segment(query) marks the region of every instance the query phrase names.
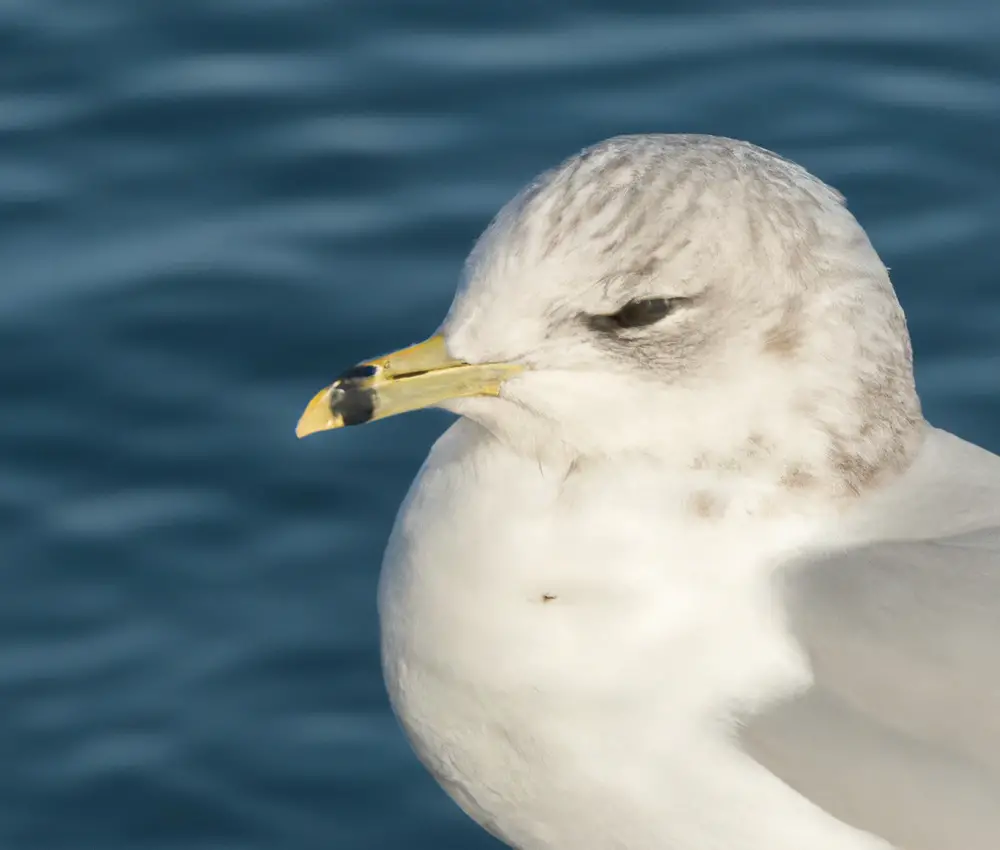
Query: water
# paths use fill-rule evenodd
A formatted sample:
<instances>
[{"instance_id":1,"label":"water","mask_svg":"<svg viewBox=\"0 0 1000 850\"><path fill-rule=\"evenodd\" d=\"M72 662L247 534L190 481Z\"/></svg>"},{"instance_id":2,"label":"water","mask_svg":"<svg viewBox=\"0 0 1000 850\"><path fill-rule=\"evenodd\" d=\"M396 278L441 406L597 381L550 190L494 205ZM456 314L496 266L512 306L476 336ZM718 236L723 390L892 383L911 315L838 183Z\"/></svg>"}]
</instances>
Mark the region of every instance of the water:
<instances>
[{"instance_id":1,"label":"water","mask_svg":"<svg viewBox=\"0 0 1000 850\"><path fill-rule=\"evenodd\" d=\"M378 669L375 594L378 560L396 507L446 414L427 412L297 444L291 431L303 403L342 366L430 333L447 306L462 258L491 215L530 176L590 142L625 131L709 132L747 138L801 162L843 191L889 265L910 318L925 408L934 422L1000 451L1000 153L1000 17L993 2L880 3L845 11L836 0L791 6L646 2L504 3L302 0L0 0L0 398L0 570L0 847L9 850L496 848L423 774L390 716Z\"/></svg>"}]
</instances>

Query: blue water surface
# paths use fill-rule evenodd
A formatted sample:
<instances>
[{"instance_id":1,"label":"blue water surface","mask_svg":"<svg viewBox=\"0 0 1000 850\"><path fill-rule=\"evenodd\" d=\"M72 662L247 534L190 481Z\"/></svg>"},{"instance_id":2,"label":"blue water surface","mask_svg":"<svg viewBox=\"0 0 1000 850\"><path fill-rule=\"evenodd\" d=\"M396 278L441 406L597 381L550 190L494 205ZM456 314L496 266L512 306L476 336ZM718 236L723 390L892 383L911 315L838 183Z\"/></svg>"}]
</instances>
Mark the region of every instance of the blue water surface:
<instances>
[{"instance_id":1,"label":"blue water surface","mask_svg":"<svg viewBox=\"0 0 1000 850\"><path fill-rule=\"evenodd\" d=\"M535 173L589 143L623 132L706 132L746 138L799 161L844 192L891 269L910 321L925 409L934 422L1000 452L1000 9L993 0L918 2L515 2L455 0L0 0L0 578L0 849L5 850L350 850L499 847L451 803L416 763L390 713L379 673L375 596L378 562L397 504L447 414L427 412L298 444L292 429L305 400L346 364L422 337L434 329L448 305L464 255L493 212Z\"/></svg>"}]
</instances>

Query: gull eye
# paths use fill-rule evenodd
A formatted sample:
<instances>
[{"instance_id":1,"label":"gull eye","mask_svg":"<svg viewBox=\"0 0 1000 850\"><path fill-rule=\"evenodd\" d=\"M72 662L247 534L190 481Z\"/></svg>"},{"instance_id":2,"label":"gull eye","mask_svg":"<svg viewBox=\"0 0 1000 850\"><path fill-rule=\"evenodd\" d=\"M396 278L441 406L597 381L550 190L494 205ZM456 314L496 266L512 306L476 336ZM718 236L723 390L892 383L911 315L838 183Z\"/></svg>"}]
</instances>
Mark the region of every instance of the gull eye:
<instances>
[{"instance_id":1,"label":"gull eye","mask_svg":"<svg viewBox=\"0 0 1000 850\"><path fill-rule=\"evenodd\" d=\"M629 302L614 314L589 316L589 324L595 329L605 331L612 331L620 329L644 327L655 323L669 315L678 307L687 302L687 298L676 297L674 298L655 298L637 299Z\"/></svg>"}]
</instances>

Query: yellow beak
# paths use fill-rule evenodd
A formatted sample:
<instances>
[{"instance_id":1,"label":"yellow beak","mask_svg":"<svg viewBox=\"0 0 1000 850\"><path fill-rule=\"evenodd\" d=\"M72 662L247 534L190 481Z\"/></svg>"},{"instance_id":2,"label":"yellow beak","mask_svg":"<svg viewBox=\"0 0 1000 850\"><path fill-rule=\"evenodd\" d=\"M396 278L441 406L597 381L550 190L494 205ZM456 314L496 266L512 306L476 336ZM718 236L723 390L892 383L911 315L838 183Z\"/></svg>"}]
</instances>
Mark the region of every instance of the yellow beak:
<instances>
[{"instance_id":1,"label":"yellow beak","mask_svg":"<svg viewBox=\"0 0 1000 850\"><path fill-rule=\"evenodd\" d=\"M447 353L443 337L437 334L422 343L361 363L350 369L312 399L301 416L296 429L297 436L301 438L313 433L362 423L438 404L449 399L474 396L498 396L503 382L524 368L515 364L505 363L472 364L451 358Z\"/></svg>"}]
</instances>

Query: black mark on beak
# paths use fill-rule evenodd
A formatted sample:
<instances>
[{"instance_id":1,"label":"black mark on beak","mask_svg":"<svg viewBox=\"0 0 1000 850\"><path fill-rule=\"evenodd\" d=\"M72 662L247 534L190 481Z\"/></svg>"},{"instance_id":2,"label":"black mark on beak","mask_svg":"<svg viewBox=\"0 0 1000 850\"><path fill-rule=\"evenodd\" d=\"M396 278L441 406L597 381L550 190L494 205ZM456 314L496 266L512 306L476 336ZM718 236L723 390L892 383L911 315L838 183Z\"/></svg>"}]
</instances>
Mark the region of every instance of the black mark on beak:
<instances>
[{"instance_id":1,"label":"black mark on beak","mask_svg":"<svg viewBox=\"0 0 1000 850\"><path fill-rule=\"evenodd\" d=\"M344 372L335 383L340 384L346 382L351 382L374 377L377 372L376 366L361 364L353 367Z\"/></svg>"},{"instance_id":2,"label":"black mark on beak","mask_svg":"<svg viewBox=\"0 0 1000 850\"><path fill-rule=\"evenodd\" d=\"M343 386L339 384L332 389L330 397L330 408L333 414L341 418L345 426L367 423L373 416L375 411L375 394L372 390L349 385Z\"/></svg>"}]
</instances>

